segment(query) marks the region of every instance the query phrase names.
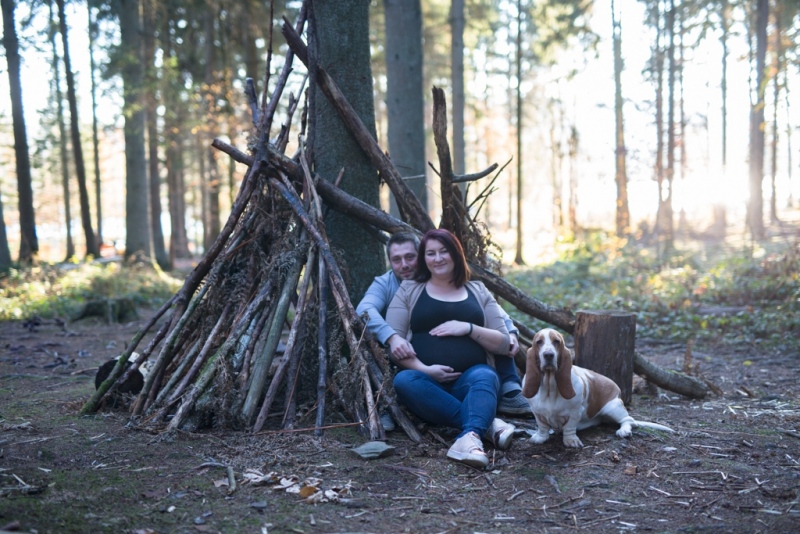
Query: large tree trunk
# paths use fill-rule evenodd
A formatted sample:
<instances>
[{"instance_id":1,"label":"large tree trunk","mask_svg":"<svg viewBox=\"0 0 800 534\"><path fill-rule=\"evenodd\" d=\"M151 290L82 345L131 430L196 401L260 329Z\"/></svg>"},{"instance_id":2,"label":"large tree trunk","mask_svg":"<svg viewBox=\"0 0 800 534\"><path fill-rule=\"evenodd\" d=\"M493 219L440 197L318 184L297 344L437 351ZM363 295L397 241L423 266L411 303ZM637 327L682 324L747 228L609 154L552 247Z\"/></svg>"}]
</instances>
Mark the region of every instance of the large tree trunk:
<instances>
[{"instance_id":1,"label":"large tree trunk","mask_svg":"<svg viewBox=\"0 0 800 534\"><path fill-rule=\"evenodd\" d=\"M78 116L76 90L68 43L68 29L64 7L64 0L56 0L59 13L59 24L62 41L63 55L67 85L67 95L70 111L70 127L75 169L79 192L79 199L81 210L81 220L85 238L87 256L99 257L99 249L92 226L85 167L84 163Z\"/></svg>"},{"instance_id":2,"label":"large tree trunk","mask_svg":"<svg viewBox=\"0 0 800 534\"><path fill-rule=\"evenodd\" d=\"M428 208L425 159L422 28L422 16L420 0L384 0L386 41L388 136L389 153L393 163L424 207ZM392 195L390 211L394 216L399 217L399 210Z\"/></svg>"},{"instance_id":3,"label":"large tree trunk","mask_svg":"<svg viewBox=\"0 0 800 534\"><path fill-rule=\"evenodd\" d=\"M150 217L154 258L161 268L165 270L170 270L172 266L166 250L161 220L162 213L161 196L161 183L159 159L159 142L157 112L158 101L156 95L158 79L155 64L155 27L158 7L153 0L145 0L146 4L143 10L143 50L145 77L144 97L147 134L147 158L149 179Z\"/></svg>"},{"instance_id":4,"label":"large tree trunk","mask_svg":"<svg viewBox=\"0 0 800 534\"><path fill-rule=\"evenodd\" d=\"M612 23L614 58L615 100L615 124L616 144L615 155L616 211L616 234L621 237L630 234L630 219L627 189L626 150L624 134L624 126L622 84L622 73L623 67L622 52L621 21L617 19L615 2L612 0L611 6L612 12Z\"/></svg>"},{"instance_id":5,"label":"large tree trunk","mask_svg":"<svg viewBox=\"0 0 800 534\"><path fill-rule=\"evenodd\" d=\"M116 0L115 5L120 25L121 43L124 64L122 68L125 124L124 128L126 171L126 244L125 257L130 258L136 254L142 254L148 258L152 258L151 232L149 214L149 193L145 154L144 131L145 123L140 91L143 85L144 79L141 57L141 29L138 0Z\"/></svg>"},{"instance_id":6,"label":"large tree trunk","mask_svg":"<svg viewBox=\"0 0 800 534\"><path fill-rule=\"evenodd\" d=\"M14 139L15 163L17 178L18 203L20 232L20 245L18 261L24 264L29 264L35 260L39 250L33 203L33 193L31 171L20 80L20 64L19 47L14 16L16 4L14 0L1 0L4 26L3 41L8 67L9 86L11 103Z\"/></svg>"},{"instance_id":7,"label":"large tree trunk","mask_svg":"<svg viewBox=\"0 0 800 534\"><path fill-rule=\"evenodd\" d=\"M48 2L51 27L50 38L53 56L52 64L56 99L57 118L59 133L59 150L64 206L66 241L66 248L65 261L70 260L75 254L75 248L72 235L71 202L69 180L68 153L66 130L64 122L63 97L60 82L60 70L56 39L57 22L53 19L52 2Z\"/></svg>"},{"instance_id":8,"label":"large tree trunk","mask_svg":"<svg viewBox=\"0 0 800 534\"><path fill-rule=\"evenodd\" d=\"M356 111L372 138L376 138L375 127L368 22L369 1L365 0L324 1L316 0L312 2L313 14L310 18L310 34L315 37L309 43L309 62L324 68ZM373 206L379 206L379 183L376 170L352 136L347 131L336 111L317 86L313 86L313 110L315 131L312 148L314 171L329 180L335 179L344 168L341 187L345 191ZM366 235L362 226L338 213L331 213L326 224L331 245L341 250L350 275L347 286L353 301L359 301L373 278L383 270L384 261L380 245Z\"/></svg>"},{"instance_id":9,"label":"large tree trunk","mask_svg":"<svg viewBox=\"0 0 800 534\"><path fill-rule=\"evenodd\" d=\"M764 159L765 139L763 126L764 119L767 37L767 27L769 15L769 0L757 0L754 18L756 40L755 61L756 80L752 91L750 115L749 168L749 199L747 209L747 223L753 239L762 241L765 237L765 231L763 217L763 195L762 188L764 173Z\"/></svg>"}]
</instances>

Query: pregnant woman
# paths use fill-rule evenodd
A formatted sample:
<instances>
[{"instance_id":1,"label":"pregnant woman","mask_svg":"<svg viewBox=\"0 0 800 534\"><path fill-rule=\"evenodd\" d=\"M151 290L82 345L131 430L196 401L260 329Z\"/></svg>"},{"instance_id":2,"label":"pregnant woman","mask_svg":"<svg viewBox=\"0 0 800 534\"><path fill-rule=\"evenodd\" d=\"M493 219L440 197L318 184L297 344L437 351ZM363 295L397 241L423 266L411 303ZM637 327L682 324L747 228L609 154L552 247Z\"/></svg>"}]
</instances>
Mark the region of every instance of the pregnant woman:
<instances>
[{"instance_id":1,"label":"pregnant woman","mask_svg":"<svg viewBox=\"0 0 800 534\"><path fill-rule=\"evenodd\" d=\"M392 358L403 369L396 374L393 382L399 401L418 417L430 423L457 428L461 431L446 456L474 467L484 468L489 464L481 439L482 435L497 448L506 450L510 445L515 427L495 417L500 387L498 375L490 364L492 354L507 355L510 349L509 336L498 304L482 283L469 280L470 274L461 244L455 236L445 229L427 231L420 243L418 269L416 279L403 281L387 311L386 321L398 335L389 340Z\"/></svg>"}]
</instances>

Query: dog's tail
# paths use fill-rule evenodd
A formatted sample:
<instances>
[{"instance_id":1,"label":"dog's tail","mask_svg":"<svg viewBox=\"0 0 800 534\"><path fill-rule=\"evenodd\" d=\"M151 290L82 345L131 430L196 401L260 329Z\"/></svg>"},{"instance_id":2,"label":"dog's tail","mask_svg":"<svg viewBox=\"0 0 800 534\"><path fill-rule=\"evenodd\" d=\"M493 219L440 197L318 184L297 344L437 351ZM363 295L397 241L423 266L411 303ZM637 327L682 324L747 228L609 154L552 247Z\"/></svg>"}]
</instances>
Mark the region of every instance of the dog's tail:
<instances>
[{"instance_id":1,"label":"dog's tail","mask_svg":"<svg viewBox=\"0 0 800 534\"><path fill-rule=\"evenodd\" d=\"M645 421L641 421L635 420L632 426L637 427L642 427L655 429L664 431L669 432L675 432L672 428L659 424L651 422Z\"/></svg>"}]
</instances>

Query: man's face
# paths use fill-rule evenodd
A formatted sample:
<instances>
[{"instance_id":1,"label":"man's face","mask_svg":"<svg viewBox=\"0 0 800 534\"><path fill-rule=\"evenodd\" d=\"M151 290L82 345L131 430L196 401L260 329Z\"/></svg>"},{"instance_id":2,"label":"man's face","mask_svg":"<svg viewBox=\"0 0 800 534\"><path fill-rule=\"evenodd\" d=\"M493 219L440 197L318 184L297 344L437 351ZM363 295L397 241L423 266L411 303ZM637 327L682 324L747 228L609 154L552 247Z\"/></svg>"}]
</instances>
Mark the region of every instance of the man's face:
<instances>
[{"instance_id":1,"label":"man's face","mask_svg":"<svg viewBox=\"0 0 800 534\"><path fill-rule=\"evenodd\" d=\"M412 241L392 244L389 248L389 258L392 270L397 277L402 280L412 279L415 274L417 265L417 251Z\"/></svg>"}]
</instances>

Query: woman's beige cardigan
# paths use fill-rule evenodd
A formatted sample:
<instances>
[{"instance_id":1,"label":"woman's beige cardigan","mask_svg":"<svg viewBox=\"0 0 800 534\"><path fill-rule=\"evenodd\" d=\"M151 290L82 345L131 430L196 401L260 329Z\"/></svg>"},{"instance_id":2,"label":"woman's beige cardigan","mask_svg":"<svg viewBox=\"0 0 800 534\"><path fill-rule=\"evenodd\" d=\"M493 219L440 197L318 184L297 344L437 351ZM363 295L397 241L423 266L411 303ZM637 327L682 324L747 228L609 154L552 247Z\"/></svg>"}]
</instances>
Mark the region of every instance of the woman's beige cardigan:
<instances>
[{"instance_id":1,"label":"woman's beige cardigan","mask_svg":"<svg viewBox=\"0 0 800 534\"><path fill-rule=\"evenodd\" d=\"M426 284L409 280L404 280L389 305L386 316L386 322L399 335L411 342L412 336L410 329L410 317L416 303ZM504 334L503 341L493 350L487 351L488 361L493 365L493 354L508 355L510 350L510 339L501 310L495 299L482 283L477 281L469 281L466 285L475 296L484 313L484 327L496 330Z\"/></svg>"}]
</instances>

